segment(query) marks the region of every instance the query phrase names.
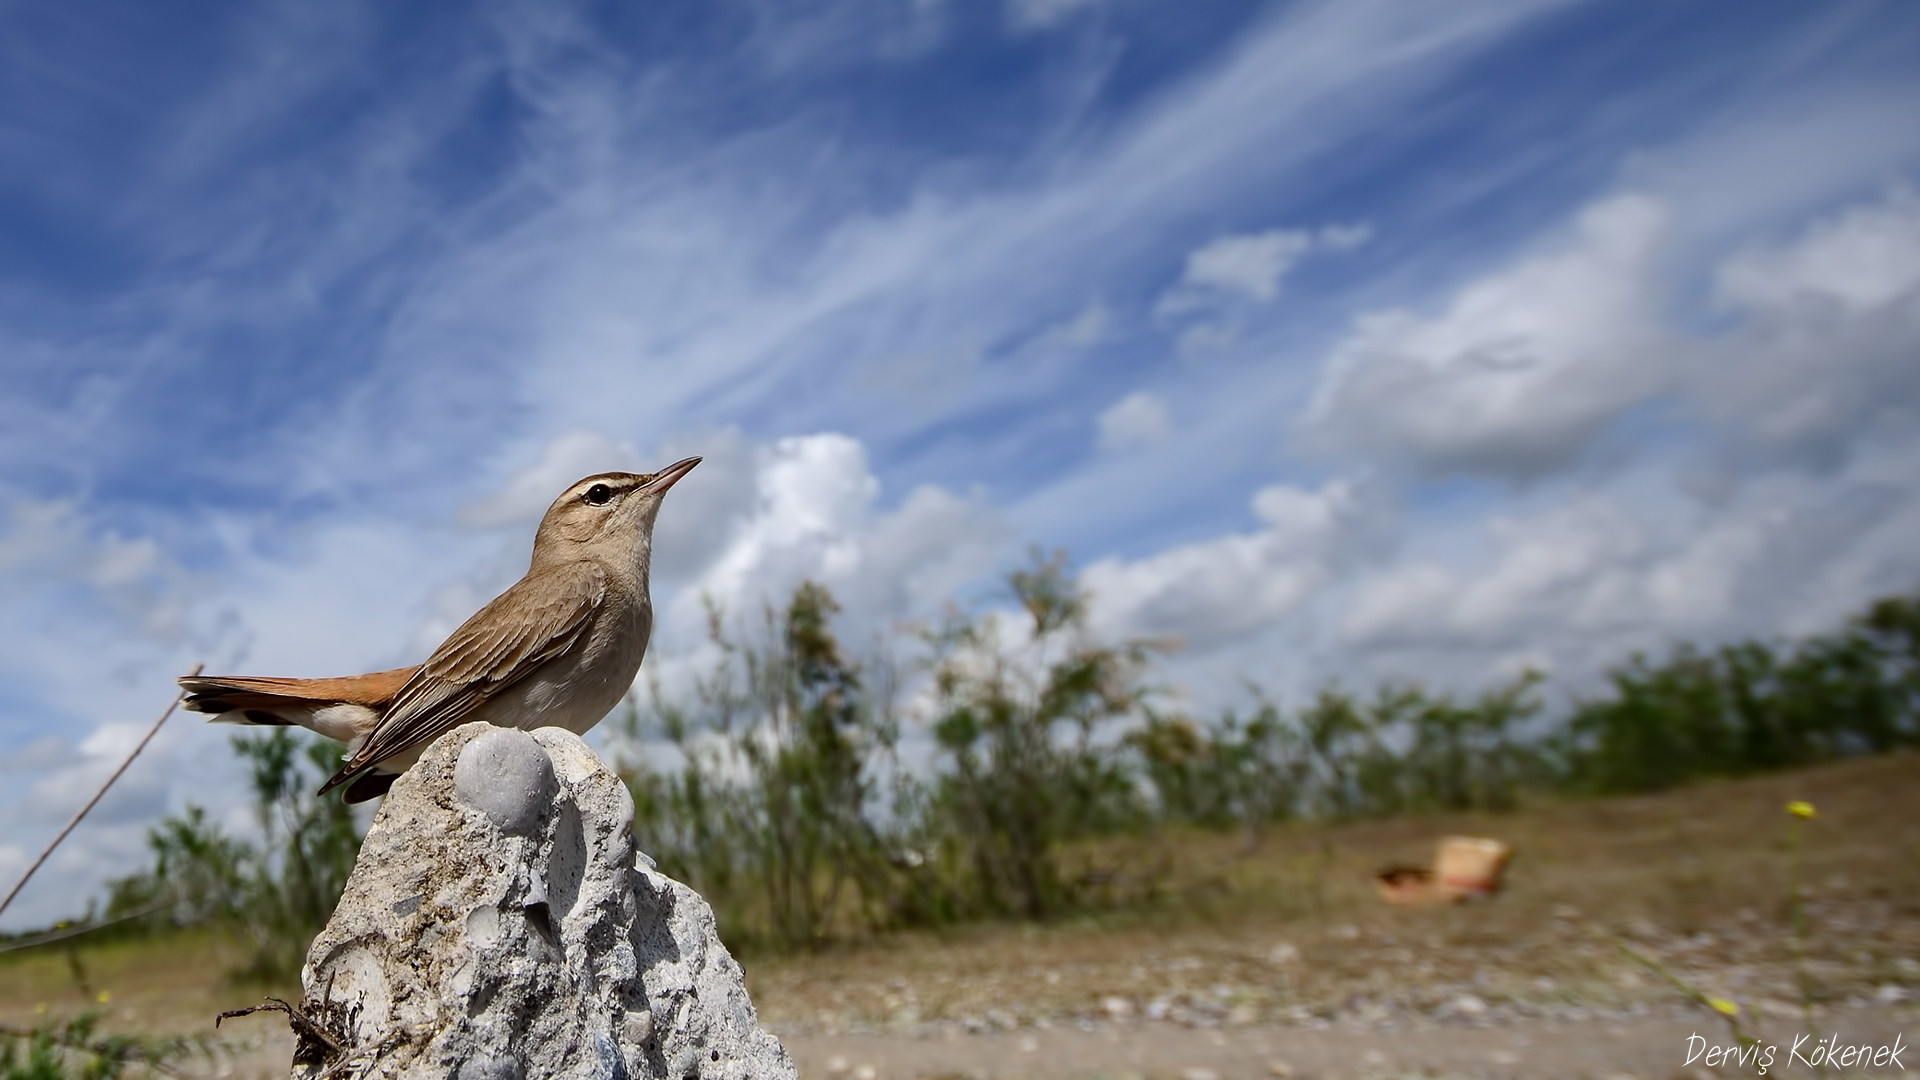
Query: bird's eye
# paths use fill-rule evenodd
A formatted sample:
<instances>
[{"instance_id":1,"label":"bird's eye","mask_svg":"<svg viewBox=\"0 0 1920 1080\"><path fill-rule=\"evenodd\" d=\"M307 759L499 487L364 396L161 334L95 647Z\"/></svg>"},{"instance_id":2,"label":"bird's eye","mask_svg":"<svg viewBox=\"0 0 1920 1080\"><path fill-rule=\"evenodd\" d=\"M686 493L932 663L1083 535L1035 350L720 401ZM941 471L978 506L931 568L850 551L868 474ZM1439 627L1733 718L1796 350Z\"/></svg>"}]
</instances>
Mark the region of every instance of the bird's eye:
<instances>
[{"instance_id":1,"label":"bird's eye","mask_svg":"<svg viewBox=\"0 0 1920 1080\"><path fill-rule=\"evenodd\" d=\"M586 491L584 498L590 503L596 505L603 505L609 501L612 495L612 491L606 484L595 484Z\"/></svg>"}]
</instances>

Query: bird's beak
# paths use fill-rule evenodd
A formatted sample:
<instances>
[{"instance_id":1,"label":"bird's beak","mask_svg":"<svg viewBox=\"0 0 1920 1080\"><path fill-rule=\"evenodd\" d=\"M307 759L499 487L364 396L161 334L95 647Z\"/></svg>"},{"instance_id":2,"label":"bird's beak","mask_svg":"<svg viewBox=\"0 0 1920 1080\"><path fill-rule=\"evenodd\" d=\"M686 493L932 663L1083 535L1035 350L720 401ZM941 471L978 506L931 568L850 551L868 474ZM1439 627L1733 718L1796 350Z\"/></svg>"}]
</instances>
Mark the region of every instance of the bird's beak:
<instances>
[{"instance_id":1,"label":"bird's beak","mask_svg":"<svg viewBox=\"0 0 1920 1080\"><path fill-rule=\"evenodd\" d=\"M661 495L702 461L701 457L695 456L678 461L659 472L643 489L647 494Z\"/></svg>"}]
</instances>

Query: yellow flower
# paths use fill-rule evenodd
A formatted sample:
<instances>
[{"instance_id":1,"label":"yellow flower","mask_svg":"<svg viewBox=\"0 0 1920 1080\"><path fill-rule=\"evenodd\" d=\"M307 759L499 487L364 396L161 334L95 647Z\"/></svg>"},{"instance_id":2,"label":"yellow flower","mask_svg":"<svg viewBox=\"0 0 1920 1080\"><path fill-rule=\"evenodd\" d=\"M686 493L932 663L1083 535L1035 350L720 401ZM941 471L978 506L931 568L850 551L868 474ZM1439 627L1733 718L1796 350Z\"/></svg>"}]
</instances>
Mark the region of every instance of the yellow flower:
<instances>
[{"instance_id":1,"label":"yellow flower","mask_svg":"<svg viewBox=\"0 0 1920 1080\"><path fill-rule=\"evenodd\" d=\"M1811 819L1816 817L1816 810L1813 804L1809 802L1796 800L1786 804L1786 811L1793 815L1805 819Z\"/></svg>"},{"instance_id":2,"label":"yellow flower","mask_svg":"<svg viewBox=\"0 0 1920 1080\"><path fill-rule=\"evenodd\" d=\"M105 990L101 990L97 995L96 999L99 1004L104 1005L109 1004L111 996L109 991Z\"/></svg>"},{"instance_id":3,"label":"yellow flower","mask_svg":"<svg viewBox=\"0 0 1920 1080\"><path fill-rule=\"evenodd\" d=\"M1730 1017L1739 1015L1740 1007L1733 1001L1722 998L1710 998L1709 1003L1716 1011Z\"/></svg>"}]
</instances>

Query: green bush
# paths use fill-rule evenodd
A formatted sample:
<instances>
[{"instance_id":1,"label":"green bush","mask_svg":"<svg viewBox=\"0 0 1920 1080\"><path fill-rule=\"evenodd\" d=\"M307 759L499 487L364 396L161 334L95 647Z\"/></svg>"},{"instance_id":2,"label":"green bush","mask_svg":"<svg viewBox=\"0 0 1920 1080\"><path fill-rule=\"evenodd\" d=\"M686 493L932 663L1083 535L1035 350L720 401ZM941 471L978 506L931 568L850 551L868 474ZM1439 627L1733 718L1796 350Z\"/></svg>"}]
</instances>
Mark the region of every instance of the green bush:
<instances>
[{"instance_id":1,"label":"green bush","mask_svg":"<svg viewBox=\"0 0 1920 1080\"><path fill-rule=\"evenodd\" d=\"M1658 665L1640 654L1610 674L1611 695L1579 703L1566 724L1574 751L1564 781L1569 788L1606 792L1657 790L1703 776L1732 776L1805 765L1863 753L1883 753L1920 743L1920 599L1891 597L1849 620L1844 629L1783 648L1752 641L1730 645L1709 653L1683 643Z\"/></svg>"},{"instance_id":2,"label":"green bush","mask_svg":"<svg viewBox=\"0 0 1920 1080\"><path fill-rule=\"evenodd\" d=\"M1063 843L1124 828L1138 816L1135 788L1115 741L1101 742L1101 733L1132 719L1148 693L1140 679L1151 650L1143 641L1101 647L1083 638L1084 599L1066 570L1064 555L1044 559L1036 553L1031 566L1010 575L1011 590L1029 619L1022 644L1004 642L1000 623L953 613L944 627L928 637L933 649L934 734L939 753L920 832L932 842L950 873L959 911L1046 919L1073 904L1075 886L1060 862Z\"/></svg>"},{"instance_id":3,"label":"green bush","mask_svg":"<svg viewBox=\"0 0 1920 1080\"><path fill-rule=\"evenodd\" d=\"M668 702L654 686L647 719L632 705L621 727L628 738L618 760L636 801L636 836L666 871L714 898L723 920L739 930L753 928L783 946L810 946L827 939L843 908L852 908L869 925L886 925L897 901L889 839L874 821L883 775L889 772L898 731L866 686L861 669L846 660L829 624L838 607L825 588L802 584L783 613L768 612L760 644L743 644L728 638L718 612L711 613L711 638L720 659L698 681L690 701ZM655 736L677 747L682 764L675 770L655 770L635 748Z\"/></svg>"},{"instance_id":4,"label":"green bush","mask_svg":"<svg viewBox=\"0 0 1920 1080\"><path fill-rule=\"evenodd\" d=\"M230 743L249 765L249 777L262 838L259 844L224 835L199 806L189 804L183 815L170 816L149 830L148 844L154 858L149 870L109 883L108 919L151 910L150 922L180 925L219 921L244 928L254 943L255 953L241 974L268 980L283 978L300 970L308 940L328 919L352 870L361 839L349 808L340 799L323 799L311 794L338 765L339 748L331 742L279 727L264 734L235 736Z\"/></svg>"}]
</instances>

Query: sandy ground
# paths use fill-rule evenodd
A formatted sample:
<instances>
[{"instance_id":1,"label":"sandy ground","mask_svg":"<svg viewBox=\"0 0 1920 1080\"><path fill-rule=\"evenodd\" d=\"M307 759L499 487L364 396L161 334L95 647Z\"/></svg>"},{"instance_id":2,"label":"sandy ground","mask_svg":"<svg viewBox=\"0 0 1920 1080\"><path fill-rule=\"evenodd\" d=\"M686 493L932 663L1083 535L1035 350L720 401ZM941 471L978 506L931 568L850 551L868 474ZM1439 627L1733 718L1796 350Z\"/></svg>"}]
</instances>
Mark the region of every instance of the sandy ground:
<instances>
[{"instance_id":1,"label":"sandy ground","mask_svg":"<svg viewBox=\"0 0 1920 1080\"><path fill-rule=\"evenodd\" d=\"M1729 1044L1725 1026L1680 1010L1662 1010L1666 1015L1592 1017L1583 1021L1539 1020L1476 1024L1413 1023L1360 1027L1257 1027L1211 1030L1148 1022L969 1035L956 1029L931 1037L809 1035L785 1039L806 1078L865 1076L864 1065L878 1078L956 1077L1143 1078L1245 1080L1262 1077L1641 1077L1651 1079L1688 1075L1687 1052L1702 1051L1692 1068L1703 1069L1705 1042L1688 1044L1693 1033ZM1821 1014L1818 1026L1841 1032L1847 1044L1891 1045L1897 1037L1909 1045L1920 1032L1920 1010L1866 1009ZM1815 1075L1788 1055L1797 1029L1777 1019L1760 1027L1761 1042L1778 1046L1770 1076ZM1890 1065L1880 1070L1846 1070L1848 1075L1899 1075ZM1905 1052L1902 1063L1920 1072L1920 1056ZM1725 1070L1724 1075L1759 1075L1752 1066ZM1811 1039L1799 1051L1810 1054Z\"/></svg>"}]
</instances>

